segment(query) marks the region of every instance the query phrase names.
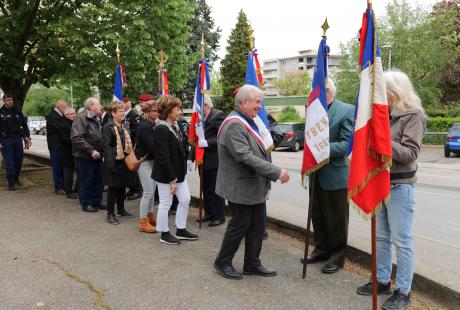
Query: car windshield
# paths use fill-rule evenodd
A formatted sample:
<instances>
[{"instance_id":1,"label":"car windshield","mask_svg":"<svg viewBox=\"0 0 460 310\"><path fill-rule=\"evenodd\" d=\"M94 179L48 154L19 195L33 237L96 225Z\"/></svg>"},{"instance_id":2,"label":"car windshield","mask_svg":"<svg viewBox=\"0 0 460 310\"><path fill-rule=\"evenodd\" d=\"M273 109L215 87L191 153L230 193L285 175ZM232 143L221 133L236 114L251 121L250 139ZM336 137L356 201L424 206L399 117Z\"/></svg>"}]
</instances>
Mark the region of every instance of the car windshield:
<instances>
[{"instance_id":1,"label":"car windshield","mask_svg":"<svg viewBox=\"0 0 460 310\"><path fill-rule=\"evenodd\" d=\"M449 132L457 134L460 134L460 124L454 124L449 130Z\"/></svg>"},{"instance_id":2,"label":"car windshield","mask_svg":"<svg viewBox=\"0 0 460 310\"><path fill-rule=\"evenodd\" d=\"M280 130L282 133L291 132L293 131L293 125L291 124L278 124L277 126Z\"/></svg>"}]
</instances>

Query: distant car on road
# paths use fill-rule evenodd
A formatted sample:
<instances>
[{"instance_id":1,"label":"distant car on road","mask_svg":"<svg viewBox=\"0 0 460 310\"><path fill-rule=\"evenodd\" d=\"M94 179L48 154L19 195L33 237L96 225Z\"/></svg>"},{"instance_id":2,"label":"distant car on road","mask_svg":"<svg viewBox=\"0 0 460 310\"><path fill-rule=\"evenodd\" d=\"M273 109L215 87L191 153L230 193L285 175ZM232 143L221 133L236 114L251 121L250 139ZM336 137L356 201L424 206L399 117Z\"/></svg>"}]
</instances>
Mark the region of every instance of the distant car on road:
<instances>
[{"instance_id":1,"label":"distant car on road","mask_svg":"<svg viewBox=\"0 0 460 310\"><path fill-rule=\"evenodd\" d=\"M460 154L460 123L455 123L450 126L449 126L446 138L446 142L444 150L445 157L450 157L451 152L455 153Z\"/></svg>"},{"instance_id":2,"label":"distant car on road","mask_svg":"<svg viewBox=\"0 0 460 310\"><path fill-rule=\"evenodd\" d=\"M283 135L283 139L277 147L289 147L293 151L298 152L304 145L304 135L305 123L292 123L280 123L276 125L276 126Z\"/></svg>"},{"instance_id":3,"label":"distant car on road","mask_svg":"<svg viewBox=\"0 0 460 310\"><path fill-rule=\"evenodd\" d=\"M40 116L29 116L28 119L28 126L30 131L34 134L39 135L37 134L46 135L46 121L44 117Z\"/></svg>"}]
</instances>

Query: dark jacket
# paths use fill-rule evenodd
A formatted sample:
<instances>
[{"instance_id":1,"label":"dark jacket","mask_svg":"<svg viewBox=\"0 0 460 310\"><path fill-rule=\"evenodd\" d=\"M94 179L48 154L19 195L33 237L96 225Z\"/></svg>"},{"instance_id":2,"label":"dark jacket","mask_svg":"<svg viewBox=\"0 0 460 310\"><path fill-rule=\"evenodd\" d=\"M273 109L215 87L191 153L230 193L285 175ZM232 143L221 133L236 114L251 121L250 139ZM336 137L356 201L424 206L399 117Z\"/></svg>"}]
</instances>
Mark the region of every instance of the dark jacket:
<instances>
[{"instance_id":1,"label":"dark jacket","mask_svg":"<svg viewBox=\"0 0 460 310\"><path fill-rule=\"evenodd\" d=\"M83 110L82 112L78 113L76 120L72 124L71 136L72 146L72 153L75 158L92 159L91 154L94 149L102 154L103 148L103 144L101 132L101 128L100 121L98 117L90 117L87 110Z\"/></svg>"},{"instance_id":2,"label":"dark jacket","mask_svg":"<svg viewBox=\"0 0 460 310\"><path fill-rule=\"evenodd\" d=\"M154 154L155 147L154 144L154 133L155 123L151 121L141 118L137 131L136 136L136 150L135 148L136 155L139 159L147 155L146 160L154 160L155 155Z\"/></svg>"},{"instance_id":3,"label":"dark jacket","mask_svg":"<svg viewBox=\"0 0 460 310\"><path fill-rule=\"evenodd\" d=\"M72 121L64 117L59 127L57 132L59 140L61 160L63 167L74 167L74 159L72 153L71 131L72 125Z\"/></svg>"},{"instance_id":4,"label":"dark jacket","mask_svg":"<svg viewBox=\"0 0 460 310\"><path fill-rule=\"evenodd\" d=\"M188 137L184 137L176 127L176 134L171 131L166 125L162 124L165 121L160 121L155 128L154 133L155 160L152 174L152 178L156 181L162 183L170 183L175 181L179 183L184 181L186 173L186 160L188 155L188 151L183 142Z\"/></svg>"},{"instance_id":5,"label":"dark jacket","mask_svg":"<svg viewBox=\"0 0 460 310\"><path fill-rule=\"evenodd\" d=\"M417 161L416 161L420 152L422 141L426 128L426 122L425 117L421 111L409 111L398 116L393 116L390 121L392 141L392 149L393 159L390 171L391 183L394 184L411 184L416 182Z\"/></svg>"},{"instance_id":6,"label":"dark jacket","mask_svg":"<svg viewBox=\"0 0 460 310\"><path fill-rule=\"evenodd\" d=\"M128 187L134 185L135 173L129 170L124 163L124 159L120 160L116 160L117 150L117 145L115 131L115 127L119 132L120 138L122 142L122 148L124 149L126 143L122 129L115 126L113 120L110 118L103 128L102 133L104 149L104 163L105 183L110 187Z\"/></svg>"},{"instance_id":7,"label":"dark jacket","mask_svg":"<svg viewBox=\"0 0 460 310\"><path fill-rule=\"evenodd\" d=\"M46 129L47 141L48 149L50 150L57 151L61 148L59 136L59 130L64 120L64 117L60 114L53 108L50 112L46 118Z\"/></svg>"},{"instance_id":8,"label":"dark jacket","mask_svg":"<svg viewBox=\"0 0 460 310\"><path fill-rule=\"evenodd\" d=\"M136 109L131 109L128 114L126 114L125 122L131 137L134 146L136 142L136 135L138 126L140 121L140 117Z\"/></svg>"},{"instance_id":9,"label":"dark jacket","mask_svg":"<svg viewBox=\"0 0 460 310\"><path fill-rule=\"evenodd\" d=\"M11 138L29 138L30 134L27 123L27 119L20 110L13 106L12 108L8 108L5 106L0 107L0 144L2 139Z\"/></svg>"}]
</instances>

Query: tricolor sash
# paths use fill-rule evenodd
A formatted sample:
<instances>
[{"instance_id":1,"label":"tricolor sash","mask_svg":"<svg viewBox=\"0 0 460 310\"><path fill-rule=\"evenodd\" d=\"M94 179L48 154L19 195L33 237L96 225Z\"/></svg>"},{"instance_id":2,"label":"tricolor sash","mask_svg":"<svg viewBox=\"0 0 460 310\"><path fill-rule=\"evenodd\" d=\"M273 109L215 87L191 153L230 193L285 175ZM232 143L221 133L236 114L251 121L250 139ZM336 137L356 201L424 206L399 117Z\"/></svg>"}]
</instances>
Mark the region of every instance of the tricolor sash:
<instances>
[{"instance_id":1,"label":"tricolor sash","mask_svg":"<svg viewBox=\"0 0 460 310\"><path fill-rule=\"evenodd\" d=\"M254 137L262 149L267 150L264 146L264 141L261 135L251 127L249 123L242 116L238 115L232 115L227 117L221 125L218 132L217 138L219 139L220 137L221 132L227 123L228 123L233 120L237 121L247 129L250 134Z\"/></svg>"}]
</instances>

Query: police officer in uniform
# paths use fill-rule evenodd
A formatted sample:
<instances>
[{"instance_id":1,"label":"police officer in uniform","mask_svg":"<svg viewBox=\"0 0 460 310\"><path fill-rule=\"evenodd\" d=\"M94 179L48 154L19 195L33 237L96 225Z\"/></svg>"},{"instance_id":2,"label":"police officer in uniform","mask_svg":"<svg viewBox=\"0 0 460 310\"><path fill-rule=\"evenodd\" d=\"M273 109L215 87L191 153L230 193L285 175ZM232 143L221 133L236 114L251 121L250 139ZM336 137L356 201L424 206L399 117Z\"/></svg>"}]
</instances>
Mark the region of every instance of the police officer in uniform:
<instances>
[{"instance_id":1,"label":"police officer in uniform","mask_svg":"<svg viewBox=\"0 0 460 310\"><path fill-rule=\"evenodd\" d=\"M8 189L14 192L16 184L20 186L19 177L22 165L24 153L23 146L27 149L31 146L31 142L29 129L27 125L27 119L20 110L13 106L14 102L12 96L8 94L4 94L3 99L3 105L0 109L0 149L3 157L6 163L6 173L8 181Z\"/></svg>"}]
</instances>

